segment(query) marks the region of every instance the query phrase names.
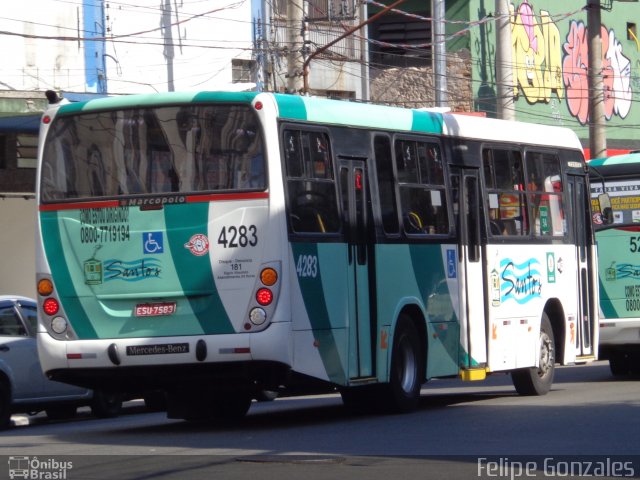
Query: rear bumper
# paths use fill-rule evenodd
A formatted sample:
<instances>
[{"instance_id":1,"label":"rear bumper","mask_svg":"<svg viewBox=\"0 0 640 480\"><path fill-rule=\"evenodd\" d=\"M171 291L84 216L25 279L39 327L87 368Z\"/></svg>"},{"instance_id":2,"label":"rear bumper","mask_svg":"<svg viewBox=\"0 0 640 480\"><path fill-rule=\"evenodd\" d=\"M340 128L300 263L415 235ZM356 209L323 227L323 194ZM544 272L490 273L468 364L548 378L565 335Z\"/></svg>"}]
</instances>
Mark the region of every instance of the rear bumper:
<instances>
[{"instance_id":1,"label":"rear bumper","mask_svg":"<svg viewBox=\"0 0 640 480\"><path fill-rule=\"evenodd\" d=\"M80 386L132 392L160 388L178 388L200 382L220 388L234 388L256 384L271 383L287 373L292 364L290 322L271 324L265 331L253 333L221 335L200 335L177 337L126 338L93 340L58 341L46 333L38 333L38 349L41 365L46 375L52 379Z\"/></svg>"},{"instance_id":2,"label":"rear bumper","mask_svg":"<svg viewBox=\"0 0 640 480\"><path fill-rule=\"evenodd\" d=\"M601 346L632 344L636 344L640 345L640 318L635 318L631 319L600 319L599 342Z\"/></svg>"},{"instance_id":3,"label":"rear bumper","mask_svg":"<svg viewBox=\"0 0 640 480\"><path fill-rule=\"evenodd\" d=\"M223 391L258 390L273 388L285 383L289 372L289 366L277 362L255 361L246 362L210 363L197 363L174 365L137 366L116 368L82 368L51 370L47 375L54 380L90 388L124 392L132 394L155 390L193 389L196 385L207 389Z\"/></svg>"}]
</instances>

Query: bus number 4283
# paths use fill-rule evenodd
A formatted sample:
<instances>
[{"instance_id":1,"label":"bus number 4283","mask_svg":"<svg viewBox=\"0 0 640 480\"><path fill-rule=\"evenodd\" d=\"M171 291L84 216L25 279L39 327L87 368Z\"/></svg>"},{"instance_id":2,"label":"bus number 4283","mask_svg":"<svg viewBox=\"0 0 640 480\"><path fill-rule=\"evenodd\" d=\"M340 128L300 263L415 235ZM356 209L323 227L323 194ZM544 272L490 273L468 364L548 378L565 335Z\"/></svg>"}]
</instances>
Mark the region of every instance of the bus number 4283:
<instances>
[{"instance_id":1,"label":"bus number 4283","mask_svg":"<svg viewBox=\"0 0 640 480\"><path fill-rule=\"evenodd\" d=\"M307 277L316 278L318 271L318 261L317 256L313 255L300 255L297 262L296 269L298 277Z\"/></svg>"},{"instance_id":2,"label":"bus number 4283","mask_svg":"<svg viewBox=\"0 0 640 480\"><path fill-rule=\"evenodd\" d=\"M234 248L241 247L243 248L249 246L254 247L258 244L257 229L256 225L250 225L248 226L242 225L238 227L234 226L223 226L223 227L218 238L218 244L223 245L224 248Z\"/></svg>"}]
</instances>

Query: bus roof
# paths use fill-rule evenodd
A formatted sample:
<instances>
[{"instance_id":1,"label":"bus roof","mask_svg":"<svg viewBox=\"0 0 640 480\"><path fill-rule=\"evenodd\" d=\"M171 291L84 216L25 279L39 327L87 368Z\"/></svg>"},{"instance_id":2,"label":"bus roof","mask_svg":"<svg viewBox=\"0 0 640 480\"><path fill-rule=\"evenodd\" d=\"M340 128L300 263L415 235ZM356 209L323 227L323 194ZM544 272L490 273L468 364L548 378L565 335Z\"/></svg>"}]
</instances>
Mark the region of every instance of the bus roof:
<instances>
[{"instance_id":1,"label":"bus roof","mask_svg":"<svg viewBox=\"0 0 640 480\"><path fill-rule=\"evenodd\" d=\"M576 134L568 128L495 119L471 115L444 113L425 110L411 109L319 98L276 94L275 96L281 118L332 124L439 134L486 140L504 141L506 139L522 144L541 145L570 148L582 151L582 146ZM339 107L339 116L335 113Z\"/></svg>"},{"instance_id":2,"label":"bus roof","mask_svg":"<svg viewBox=\"0 0 640 480\"><path fill-rule=\"evenodd\" d=\"M507 139L516 143L570 148L582 151L582 146L579 139L573 130L563 127L497 119L461 114L444 114L445 127L445 135L459 136L471 139L475 138L486 141L503 141Z\"/></svg>"},{"instance_id":3,"label":"bus roof","mask_svg":"<svg viewBox=\"0 0 640 480\"><path fill-rule=\"evenodd\" d=\"M258 94L258 92L165 92L162 93L126 95L107 97L89 100L84 102L68 103L61 106L58 114L61 115L126 108L146 107L168 105L173 105L181 103L201 103L218 102L241 103L251 103Z\"/></svg>"},{"instance_id":4,"label":"bus roof","mask_svg":"<svg viewBox=\"0 0 640 480\"><path fill-rule=\"evenodd\" d=\"M595 159L588 162L588 165L592 173L592 177L602 178L604 176L610 178L622 178L626 177L637 178L640 174L640 152L638 153L631 153Z\"/></svg>"},{"instance_id":5,"label":"bus roof","mask_svg":"<svg viewBox=\"0 0 640 480\"><path fill-rule=\"evenodd\" d=\"M443 125L442 114L432 112L388 106L301 96L276 94L274 96L277 103L280 117L296 120L379 129L391 129L439 134L443 132ZM339 115L335 114L339 108Z\"/></svg>"},{"instance_id":6,"label":"bus roof","mask_svg":"<svg viewBox=\"0 0 640 480\"><path fill-rule=\"evenodd\" d=\"M601 158L591 160L589 163L590 166L599 167L605 166L622 165L626 165L640 163L640 152L631 152L633 153L624 154Z\"/></svg>"}]
</instances>

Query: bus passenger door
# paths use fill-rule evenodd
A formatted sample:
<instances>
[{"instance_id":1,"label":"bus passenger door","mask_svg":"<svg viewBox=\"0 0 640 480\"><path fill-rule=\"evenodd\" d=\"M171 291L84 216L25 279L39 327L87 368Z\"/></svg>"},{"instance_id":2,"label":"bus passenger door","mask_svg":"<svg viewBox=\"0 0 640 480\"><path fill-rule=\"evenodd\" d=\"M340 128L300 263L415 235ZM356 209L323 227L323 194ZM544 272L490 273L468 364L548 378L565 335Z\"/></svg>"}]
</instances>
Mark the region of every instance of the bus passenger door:
<instances>
[{"instance_id":1,"label":"bus passenger door","mask_svg":"<svg viewBox=\"0 0 640 480\"><path fill-rule=\"evenodd\" d=\"M375 342L372 338L376 331L373 318L374 312L370 305L369 269L375 265L372 258L373 249L369 248L370 236L368 232L372 225L368 207L368 180L365 161L361 159L352 159L340 158L340 187L342 196L343 220L348 247L348 265L347 270L349 321L349 379L369 377L375 375L374 368L373 348Z\"/></svg>"},{"instance_id":2,"label":"bus passenger door","mask_svg":"<svg viewBox=\"0 0 640 480\"><path fill-rule=\"evenodd\" d=\"M483 249L481 245L481 231L480 227L481 211L479 169L453 167L451 175L452 192L458 207L457 212L458 247L458 267L460 279L459 286L459 313L461 344L464 350L464 363L460 366L464 369L476 369L484 375L484 370L487 360L487 328L485 322L485 303L487 287L484 273ZM474 376L469 380L478 378Z\"/></svg>"},{"instance_id":3,"label":"bus passenger door","mask_svg":"<svg viewBox=\"0 0 640 480\"><path fill-rule=\"evenodd\" d=\"M571 342L575 345L578 362L582 356L586 360L594 357L595 353L594 344L594 333L597 309L595 303L596 287L590 250L592 236L591 231L592 226L588 204L590 197L584 177L575 175L568 175L568 191L571 204L570 209L574 217L572 224L576 250L578 290L578 317L576 321L577 331L568 331Z\"/></svg>"}]
</instances>

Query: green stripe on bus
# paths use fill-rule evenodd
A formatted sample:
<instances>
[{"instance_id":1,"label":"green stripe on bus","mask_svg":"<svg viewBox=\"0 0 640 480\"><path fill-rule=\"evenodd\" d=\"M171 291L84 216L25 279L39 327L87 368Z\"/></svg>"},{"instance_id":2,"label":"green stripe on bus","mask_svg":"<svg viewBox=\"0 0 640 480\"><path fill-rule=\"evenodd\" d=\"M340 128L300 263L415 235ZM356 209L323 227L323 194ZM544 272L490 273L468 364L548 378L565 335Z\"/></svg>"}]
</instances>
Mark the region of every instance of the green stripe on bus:
<instances>
[{"instance_id":1,"label":"green stripe on bus","mask_svg":"<svg viewBox=\"0 0 640 480\"><path fill-rule=\"evenodd\" d=\"M193 99L193 103L210 103L214 102L233 103L251 103L258 94L258 92L200 92L195 95Z\"/></svg>"},{"instance_id":2,"label":"green stripe on bus","mask_svg":"<svg viewBox=\"0 0 640 480\"><path fill-rule=\"evenodd\" d=\"M210 238L209 253L201 256L195 255L185 246L196 235L207 235L208 223L209 203L204 202L185 205L165 205L164 210L167 236L173 261L184 295L188 300L205 334L222 334L235 332L217 291L215 285L210 256L212 247Z\"/></svg>"},{"instance_id":3,"label":"green stripe on bus","mask_svg":"<svg viewBox=\"0 0 640 480\"><path fill-rule=\"evenodd\" d=\"M70 103L61 106L57 115L64 115L110 109L114 109L129 108L141 106L156 106L183 103L191 103L196 95L192 92L167 92L169 93L157 94L126 95L94 99L84 102Z\"/></svg>"},{"instance_id":4,"label":"green stripe on bus","mask_svg":"<svg viewBox=\"0 0 640 480\"><path fill-rule=\"evenodd\" d=\"M616 165L623 164L632 164L636 163L640 161L640 154L636 153L630 153L628 154L623 154L610 157L594 159L589 161L588 165L593 167L606 166Z\"/></svg>"},{"instance_id":5,"label":"green stripe on bus","mask_svg":"<svg viewBox=\"0 0 640 480\"><path fill-rule=\"evenodd\" d=\"M304 120L321 123L359 127L386 129L392 125L396 129L408 131L417 131L431 133L442 133L443 127L442 115L438 113L401 109L378 105L369 105L360 103L286 95L275 95L279 110L279 116L286 119L297 120Z\"/></svg>"},{"instance_id":6,"label":"green stripe on bus","mask_svg":"<svg viewBox=\"0 0 640 480\"><path fill-rule=\"evenodd\" d=\"M95 99L84 102L75 102L62 105L58 111L58 115L67 115L102 110L128 108L146 106L155 106L170 105L184 103L210 103L214 102L233 103L251 103L258 93L256 92L202 92L194 94L193 92L168 92L160 94L125 95L121 96Z\"/></svg>"},{"instance_id":7,"label":"green stripe on bus","mask_svg":"<svg viewBox=\"0 0 640 480\"><path fill-rule=\"evenodd\" d=\"M279 117L294 120L307 120L307 114L305 104L300 96L288 95L281 95L274 95L277 103L279 112L278 113Z\"/></svg>"},{"instance_id":8,"label":"green stripe on bus","mask_svg":"<svg viewBox=\"0 0 640 480\"><path fill-rule=\"evenodd\" d=\"M447 277L444 267L442 248L440 244L422 245L415 244L409 246L413 270L420 294L420 298L424 302L428 323L442 323L446 322L456 327L458 323L451 295L448 288ZM440 343L439 347L443 355L450 360L451 364L457 366L459 361L459 328L445 328L437 331L437 339L432 339L430 343L430 349L436 348L436 342Z\"/></svg>"},{"instance_id":9,"label":"green stripe on bus","mask_svg":"<svg viewBox=\"0 0 640 480\"><path fill-rule=\"evenodd\" d=\"M43 243L46 255L55 284L55 288L71 326L79 339L94 339L98 338L97 334L92 325L74 287L71 273L67 266L76 262L68 262L63 252L70 252L70 249L62 244L58 212L40 212L40 221L43 238L48 240Z\"/></svg>"},{"instance_id":10,"label":"green stripe on bus","mask_svg":"<svg viewBox=\"0 0 640 480\"><path fill-rule=\"evenodd\" d=\"M323 99L302 97L307 109L307 120L320 123L343 125L372 128L387 129L391 126L396 129L410 131L413 123L412 111L407 109L397 109L385 106L375 105L366 105L358 103Z\"/></svg>"},{"instance_id":11,"label":"green stripe on bus","mask_svg":"<svg viewBox=\"0 0 640 480\"><path fill-rule=\"evenodd\" d=\"M331 321L330 310L327 303L331 301L331 297L325 290L321 269L322 262L317 243L291 243L295 265L299 265L299 260L301 256L318 259L317 270L308 275L300 272L297 277L307 313L318 344L318 349L328 376L333 383L346 384L346 375L333 330L334 326ZM339 265L339 268L344 268L344 265Z\"/></svg>"},{"instance_id":12,"label":"green stripe on bus","mask_svg":"<svg viewBox=\"0 0 640 480\"><path fill-rule=\"evenodd\" d=\"M441 134L443 131L443 118L441 114L423 111L413 111L413 120L411 128L412 131Z\"/></svg>"},{"instance_id":13,"label":"green stripe on bus","mask_svg":"<svg viewBox=\"0 0 640 480\"><path fill-rule=\"evenodd\" d=\"M623 318L629 316L624 314L619 314L613 305L613 303L610 299L601 297L600 302L600 307L602 311L603 315L602 320L609 320Z\"/></svg>"}]
</instances>

